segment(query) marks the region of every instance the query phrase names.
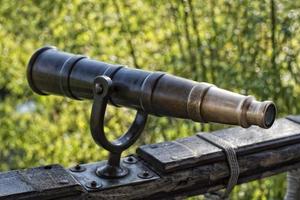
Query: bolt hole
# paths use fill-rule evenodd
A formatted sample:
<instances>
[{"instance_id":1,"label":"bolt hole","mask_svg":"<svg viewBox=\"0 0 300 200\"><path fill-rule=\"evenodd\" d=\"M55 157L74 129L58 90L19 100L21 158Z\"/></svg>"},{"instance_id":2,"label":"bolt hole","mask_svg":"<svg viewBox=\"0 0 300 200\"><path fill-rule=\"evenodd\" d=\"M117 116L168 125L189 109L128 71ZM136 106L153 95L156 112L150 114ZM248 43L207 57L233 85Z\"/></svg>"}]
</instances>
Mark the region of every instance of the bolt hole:
<instances>
[{"instance_id":1,"label":"bolt hole","mask_svg":"<svg viewBox=\"0 0 300 200\"><path fill-rule=\"evenodd\" d=\"M133 162L133 158L131 157L129 157L128 160L129 162Z\"/></svg>"},{"instance_id":2,"label":"bolt hole","mask_svg":"<svg viewBox=\"0 0 300 200\"><path fill-rule=\"evenodd\" d=\"M76 170L80 170L81 168L81 166L80 165L76 165L75 168Z\"/></svg>"},{"instance_id":3,"label":"bolt hole","mask_svg":"<svg viewBox=\"0 0 300 200\"><path fill-rule=\"evenodd\" d=\"M52 166L50 165L46 166L44 166L44 169L48 169L46 170L52 169Z\"/></svg>"},{"instance_id":4,"label":"bolt hole","mask_svg":"<svg viewBox=\"0 0 300 200\"><path fill-rule=\"evenodd\" d=\"M92 181L91 184L92 188L93 187L97 186L97 182L96 181Z\"/></svg>"}]
</instances>

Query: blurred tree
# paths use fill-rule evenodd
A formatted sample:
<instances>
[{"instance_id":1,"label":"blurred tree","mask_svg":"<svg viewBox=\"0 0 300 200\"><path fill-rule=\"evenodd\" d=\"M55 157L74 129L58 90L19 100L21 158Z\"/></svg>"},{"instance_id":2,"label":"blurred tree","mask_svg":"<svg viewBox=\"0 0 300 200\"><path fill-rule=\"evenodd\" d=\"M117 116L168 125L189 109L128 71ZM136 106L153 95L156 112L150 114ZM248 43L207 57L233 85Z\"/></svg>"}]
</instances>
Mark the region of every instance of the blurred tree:
<instances>
[{"instance_id":1,"label":"blurred tree","mask_svg":"<svg viewBox=\"0 0 300 200\"><path fill-rule=\"evenodd\" d=\"M54 45L65 51L84 54L106 62L127 64L127 65L150 70L161 70L198 81L208 81L226 89L241 93L254 95L259 99L273 99L278 106L279 116L299 113L300 75L300 2L284 0L245 0L241 1L227 0L200 1L190 0L172 0L164 1L144 0L98 1L94 0L32 1L0 0L0 142L0 169L5 170L35 166L52 163L59 163L66 166L79 162L89 162L103 159L106 153L95 145L90 135L88 124L90 108L90 102L77 102L56 96L44 97L33 94L28 87L25 74L27 62L34 50L46 44ZM208 131L225 127L221 125L203 125L184 120L151 117L139 144L157 142L188 136L197 131ZM284 192L284 176L275 177L242 185L236 188L232 195L232 199L281 199ZM124 131L133 118L132 114L125 118L132 110L110 108L107 117L107 130L115 134Z\"/></svg>"}]
</instances>

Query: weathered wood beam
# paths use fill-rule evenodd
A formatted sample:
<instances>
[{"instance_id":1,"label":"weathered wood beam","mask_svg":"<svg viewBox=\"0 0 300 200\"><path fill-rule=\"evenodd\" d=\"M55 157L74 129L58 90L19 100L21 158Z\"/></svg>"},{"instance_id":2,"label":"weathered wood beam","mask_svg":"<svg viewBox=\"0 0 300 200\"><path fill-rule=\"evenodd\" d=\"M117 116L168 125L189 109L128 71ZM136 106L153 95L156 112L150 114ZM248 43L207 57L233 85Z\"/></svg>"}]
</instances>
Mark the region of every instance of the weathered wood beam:
<instances>
[{"instance_id":1,"label":"weathered wood beam","mask_svg":"<svg viewBox=\"0 0 300 200\"><path fill-rule=\"evenodd\" d=\"M77 196L84 192L82 187L67 170L62 167L58 165L50 165L46 166L23 170L17 170L1 173L0 174L0 199L6 200L29 199L36 200L47 199L64 199L69 196Z\"/></svg>"},{"instance_id":2,"label":"weathered wood beam","mask_svg":"<svg viewBox=\"0 0 300 200\"><path fill-rule=\"evenodd\" d=\"M74 199L167 199L175 197L183 197L195 195L217 190L226 187L229 175L229 168L223 151L197 136L192 136L174 141L155 144L145 145L138 148L136 157L136 162L130 163L126 157L121 163L130 169L130 175L121 179L113 179L109 180L101 178L95 175L95 168L104 162L81 165L83 171L73 172L56 165L49 167L44 167L0 173L0 199L61 199L65 200ZM300 117L292 117L292 120L282 119L277 120L271 129L266 130L254 127L248 129L234 128L217 131L211 133L233 144L236 148L240 170L239 184L266 177L300 167L300 123ZM94 180L103 186L93 189L86 186ZM140 174L145 170L151 175L147 178L141 178Z\"/></svg>"}]
</instances>

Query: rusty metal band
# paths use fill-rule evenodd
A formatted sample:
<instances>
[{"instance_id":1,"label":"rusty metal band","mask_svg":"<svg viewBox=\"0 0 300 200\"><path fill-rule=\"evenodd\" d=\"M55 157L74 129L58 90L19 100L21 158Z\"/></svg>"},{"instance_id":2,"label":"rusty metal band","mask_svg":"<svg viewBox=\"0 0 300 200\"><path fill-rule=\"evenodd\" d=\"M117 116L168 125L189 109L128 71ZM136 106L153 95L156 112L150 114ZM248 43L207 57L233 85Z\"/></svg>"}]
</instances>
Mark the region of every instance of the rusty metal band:
<instances>
[{"instance_id":1,"label":"rusty metal band","mask_svg":"<svg viewBox=\"0 0 300 200\"><path fill-rule=\"evenodd\" d=\"M108 67L107 68L104 72L103 75L108 76L112 81L114 76L120 69L121 69L125 67L125 66L120 65L118 66L113 65L113 67L110 66ZM110 103L115 106L118 107L119 107L119 105L115 103L114 102L110 96L108 98Z\"/></svg>"},{"instance_id":2,"label":"rusty metal band","mask_svg":"<svg viewBox=\"0 0 300 200\"><path fill-rule=\"evenodd\" d=\"M287 186L286 193L284 199L285 200L295 200L300 199L300 189L299 191L300 185L300 170L299 168L297 169L293 169L295 170L288 171L287 176Z\"/></svg>"},{"instance_id":3,"label":"rusty metal band","mask_svg":"<svg viewBox=\"0 0 300 200\"><path fill-rule=\"evenodd\" d=\"M238 116L238 122L243 128L247 128L250 127L250 126L247 120L247 111L249 107L254 99L255 98L251 96L247 96L242 102L238 109L238 111L239 109L241 114L239 115Z\"/></svg>"},{"instance_id":4,"label":"rusty metal band","mask_svg":"<svg viewBox=\"0 0 300 200\"><path fill-rule=\"evenodd\" d=\"M237 183L240 172L239 166L235 149L236 147L227 141L219 137L212 134L204 133L198 133L197 136L206 141L223 150L224 150L227 160L230 170L230 175L225 192L222 194L222 198L227 198Z\"/></svg>"},{"instance_id":5,"label":"rusty metal band","mask_svg":"<svg viewBox=\"0 0 300 200\"><path fill-rule=\"evenodd\" d=\"M152 108L152 99L153 93L155 89L156 85L160 78L162 78L165 74L161 72L153 72L146 77L142 84L141 89L142 93L140 94L139 101L142 108L145 111L155 114L154 110Z\"/></svg>"},{"instance_id":6,"label":"rusty metal band","mask_svg":"<svg viewBox=\"0 0 300 200\"><path fill-rule=\"evenodd\" d=\"M70 86L70 76L73 69L77 62L88 57L80 55L76 55L71 57L63 64L63 65L60 71L60 88L63 94L68 97L79 100L81 99L77 97L72 93Z\"/></svg>"},{"instance_id":7,"label":"rusty metal band","mask_svg":"<svg viewBox=\"0 0 300 200\"><path fill-rule=\"evenodd\" d=\"M190 118L195 121L200 122L206 122L201 113L201 108L204 97L207 92L211 87L215 87L214 85L206 83L199 83L192 88L188 97L187 106L187 112Z\"/></svg>"}]
</instances>

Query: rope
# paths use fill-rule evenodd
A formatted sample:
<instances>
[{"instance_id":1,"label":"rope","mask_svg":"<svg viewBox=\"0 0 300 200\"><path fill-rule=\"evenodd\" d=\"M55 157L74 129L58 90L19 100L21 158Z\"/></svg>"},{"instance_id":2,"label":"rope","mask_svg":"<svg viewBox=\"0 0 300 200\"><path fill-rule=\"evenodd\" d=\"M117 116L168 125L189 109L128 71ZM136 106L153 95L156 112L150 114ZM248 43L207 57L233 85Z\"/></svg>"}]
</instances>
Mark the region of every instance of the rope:
<instances>
[{"instance_id":1,"label":"rope","mask_svg":"<svg viewBox=\"0 0 300 200\"><path fill-rule=\"evenodd\" d=\"M296 169L296 170L289 171L287 174L287 187L286 194L284 200L299 200L300 198L300 169Z\"/></svg>"},{"instance_id":2,"label":"rope","mask_svg":"<svg viewBox=\"0 0 300 200\"><path fill-rule=\"evenodd\" d=\"M212 134L202 134L198 133L197 136L214 145L224 150L225 154L226 155L230 170L230 176L225 192L221 195L217 193L215 194L208 194L211 196L206 196L206 199L215 199L219 198L220 199L227 199L234 187L237 183L239 175L240 172L237 158L235 150L235 146L233 145L221 138ZM218 196L220 197L215 197Z\"/></svg>"}]
</instances>

